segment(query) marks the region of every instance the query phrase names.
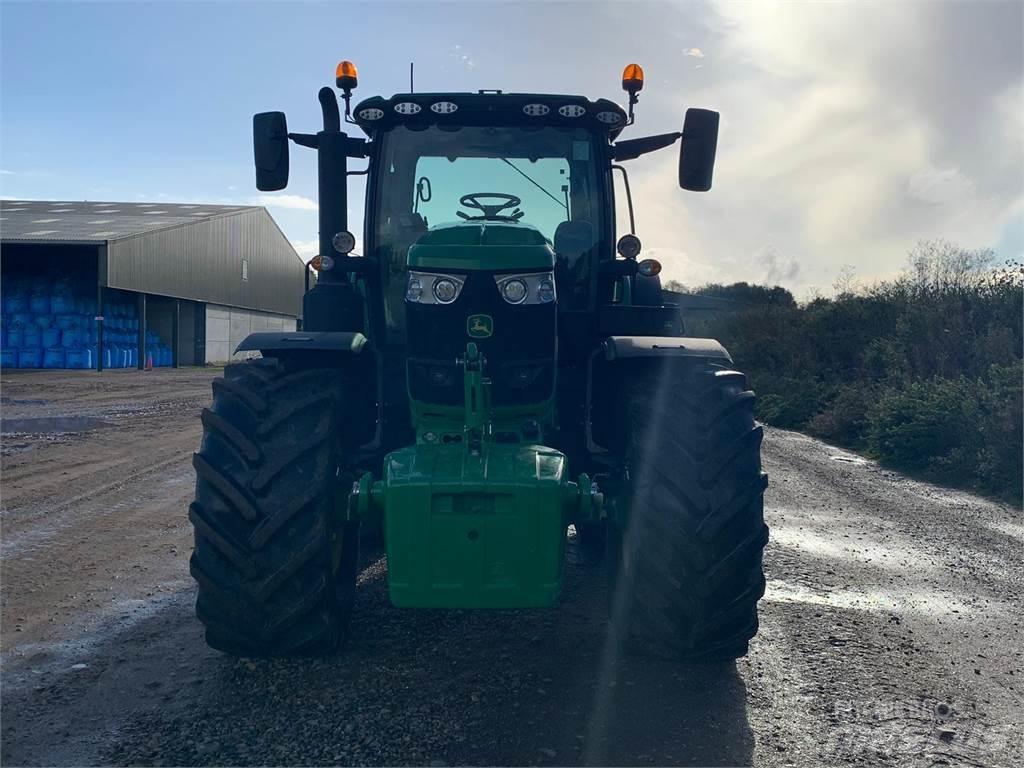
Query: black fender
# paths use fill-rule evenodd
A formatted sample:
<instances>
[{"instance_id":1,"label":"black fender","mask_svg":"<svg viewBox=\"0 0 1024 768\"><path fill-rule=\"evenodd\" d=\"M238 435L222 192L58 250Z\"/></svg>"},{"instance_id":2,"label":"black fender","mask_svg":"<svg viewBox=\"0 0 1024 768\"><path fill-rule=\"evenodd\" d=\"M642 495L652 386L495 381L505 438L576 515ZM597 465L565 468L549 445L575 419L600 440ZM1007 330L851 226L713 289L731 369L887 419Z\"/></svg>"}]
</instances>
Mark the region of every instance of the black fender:
<instances>
[{"instance_id":1,"label":"black fender","mask_svg":"<svg viewBox=\"0 0 1024 768\"><path fill-rule=\"evenodd\" d=\"M610 362L623 359L661 357L696 357L716 359L730 363L732 359L725 347L715 339L687 337L635 336L610 336L603 341L599 351L603 351L605 359Z\"/></svg>"},{"instance_id":2,"label":"black fender","mask_svg":"<svg viewBox=\"0 0 1024 768\"><path fill-rule=\"evenodd\" d=\"M259 332L251 334L238 345L234 352L259 351L266 356L274 356L273 353L286 351L291 352L302 351L335 352L360 354L369 340L360 332L320 331L285 331L283 332Z\"/></svg>"},{"instance_id":3,"label":"black fender","mask_svg":"<svg viewBox=\"0 0 1024 768\"><path fill-rule=\"evenodd\" d=\"M731 365L732 359L725 347L717 340L704 338L656 336L608 336L592 354L588 362L587 374L585 434L586 449L592 455L610 453L608 446L614 444L601 435L608 433L609 405L619 388L615 384L621 366L654 359L674 357L689 357ZM601 422L595 430L595 418Z\"/></svg>"},{"instance_id":4,"label":"black fender","mask_svg":"<svg viewBox=\"0 0 1024 768\"><path fill-rule=\"evenodd\" d=\"M633 278L632 294L631 298L634 305L641 306L652 306L659 307L663 305L663 293L660 275L645 275L637 273Z\"/></svg>"},{"instance_id":5,"label":"black fender","mask_svg":"<svg viewBox=\"0 0 1024 768\"><path fill-rule=\"evenodd\" d=\"M383 438L383 401L381 389L383 379L382 356L374 353L366 337L360 332L338 331L287 331L283 332L260 332L251 334L238 345L236 352L258 351L265 357L275 357L293 361L302 366L331 368L354 366L363 373L358 379L365 388L354 394L353 401L360 405L349 405L351 411L365 415L365 423L361 425L359 444L351 458L354 465L360 466L379 451Z\"/></svg>"}]
</instances>

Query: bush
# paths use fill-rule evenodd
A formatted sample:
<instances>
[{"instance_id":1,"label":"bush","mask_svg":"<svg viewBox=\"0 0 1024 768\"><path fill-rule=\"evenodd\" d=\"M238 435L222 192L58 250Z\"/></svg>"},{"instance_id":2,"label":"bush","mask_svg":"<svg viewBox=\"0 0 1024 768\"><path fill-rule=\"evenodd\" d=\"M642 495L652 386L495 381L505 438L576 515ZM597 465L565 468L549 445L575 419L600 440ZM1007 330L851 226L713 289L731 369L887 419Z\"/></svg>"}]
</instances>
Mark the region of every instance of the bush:
<instances>
[{"instance_id":1,"label":"bush","mask_svg":"<svg viewBox=\"0 0 1024 768\"><path fill-rule=\"evenodd\" d=\"M979 427L983 436L983 444L978 456L977 475L979 487L990 492L1001 494L1020 502L1024 486L1024 365L1019 361L1007 366L992 366L989 371L988 382L982 396L984 418Z\"/></svg>"},{"instance_id":2,"label":"bush","mask_svg":"<svg viewBox=\"0 0 1024 768\"><path fill-rule=\"evenodd\" d=\"M789 377L779 378L765 376L754 380L753 384L761 393L758 400L758 414L760 418L770 424L784 428L795 429L803 428L807 423L821 408L825 398L825 391L813 378L795 378Z\"/></svg>"},{"instance_id":3,"label":"bush","mask_svg":"<svg viewBox=\"0 0 1024 768\"><path fill-rule=\"evenodd\" d=\"M872 387L852 385L841 385L831 402L811 418L807 425L807 431L811 434L852 448L861 449L866 448L867 412L877 397L877 391Z\"/></svg>"},{"instance_id":4,"label":"bush","mask_svg":"<svg viewBox=\"0 0 1024 768\"><path fill-rule=\"evenodd\" d=\"M758 417L767 423L785 428L802 429L842 445L867 450L890 465L950 483L972 487L1014 499L1021 499L1024 440L1022 433L1022 349L1024 342L1021 309L1024 304L1024 267L1012 263L990 269L991 252L968 251L940 242L922 244L912 255L907 272L894 280L856 289L851 279L841 294L797 305L784 289L745 284L707 286L696 293L732 299L738 310L699 320L700 332L722 340L759 395Z\"/></svg>"},{"instance_id":5,"label":"bush","mask_svg":"<svg viewBox=\"0 0 1024 768\"><path fill-rule=\"evenodd\" d=\"M913 383L901 390L886 389L867 413L867 447L879 459L898 467L911 470L944 469L963 481L964 467L975 465L970 455L981 448L976 443L980 413L977 388L964 378L953 380L937 378L924 382Z\"/></svg>"}]
</instances>

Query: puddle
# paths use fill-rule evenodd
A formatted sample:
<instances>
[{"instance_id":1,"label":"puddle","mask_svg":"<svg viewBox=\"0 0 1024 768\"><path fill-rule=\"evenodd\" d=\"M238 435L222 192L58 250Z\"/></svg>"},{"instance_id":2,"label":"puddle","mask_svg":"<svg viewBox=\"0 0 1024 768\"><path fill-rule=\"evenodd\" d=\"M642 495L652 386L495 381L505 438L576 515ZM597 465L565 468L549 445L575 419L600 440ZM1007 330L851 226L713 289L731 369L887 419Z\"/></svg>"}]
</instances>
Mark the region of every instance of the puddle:
<instances>
[{"instance_id":1,"label":"puddle","mask_svg":"<svg viewBox=\"0 0 1024 768\"><path fill-rule=\"evenodd\" d=\"M0 433L7 435L14 434L63 434L84 432L111 425L110 423L94 417L76 416L61 417L17 418L0 419Z\"/></svg>"}]
</instances>

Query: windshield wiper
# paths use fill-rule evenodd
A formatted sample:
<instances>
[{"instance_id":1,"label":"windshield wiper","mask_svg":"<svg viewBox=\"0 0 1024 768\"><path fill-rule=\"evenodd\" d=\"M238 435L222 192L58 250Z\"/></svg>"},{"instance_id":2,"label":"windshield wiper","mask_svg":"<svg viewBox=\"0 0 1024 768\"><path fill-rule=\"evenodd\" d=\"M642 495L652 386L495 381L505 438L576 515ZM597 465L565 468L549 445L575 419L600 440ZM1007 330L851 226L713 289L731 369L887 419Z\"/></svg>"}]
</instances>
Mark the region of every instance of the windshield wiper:
<instances>
[{"instance_id":1,"label":"windshield wiper","mask_svg":"<svg viewBox=\"0 0 1024 768\"><path fill-rule=\"evenodd\" d=\"M556 197L545 188L516 166L512 162L505 158L499 158L528 181L542 191L546 195L554 201L565 210L567 217L569 213L568 206L561 200Z\"/></svg>"}]
</instances>

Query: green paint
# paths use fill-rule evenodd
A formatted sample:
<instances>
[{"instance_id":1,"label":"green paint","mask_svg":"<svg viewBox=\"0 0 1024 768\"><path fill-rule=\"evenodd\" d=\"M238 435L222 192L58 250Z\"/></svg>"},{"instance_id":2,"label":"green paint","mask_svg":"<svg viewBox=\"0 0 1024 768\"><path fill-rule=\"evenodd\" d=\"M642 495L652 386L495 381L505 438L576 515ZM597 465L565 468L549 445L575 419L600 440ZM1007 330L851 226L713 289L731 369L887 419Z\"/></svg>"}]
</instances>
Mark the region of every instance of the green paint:
<instances>
[{"instance_id":1,"label":"green paint","mask_svg":"<svg viewBox=\"0 0 1024 768\"><path fill-rule=\"evenodd\" d=\"M549 423L553 404L543 403L544 411L535 414L517 408L491 409L489 379L484 376L480 349L471 340L463 358L465 394L463 408L433 408L429 404L413 403L418 433L417 444L394 451L385 458L383 480L374 484L366 475L348 508L350 515L372 517L382 513L387 551L389 594L394 605L401 607L465 608L520 608L553 606L560 592L566 528L570 520L599 515L600 501L592 496L590 480L583 476L579 485L568 480L566 456L552 448L525 442L494 442L495 431L519 432L528 416L535 415Z\"/></svg>"},{"instance_id":2,"label":"green paint","mask_svg":"<svg viewBox=\"0 0 1024 768\"><path fill-rule=\"evenodd\" d=\"M554 397L546 401L526 406L491 407L491 422L493 432L515 433L519 435L522 442L527 442L527 436L523 432L527 422L536 422L541 428L541 436L539 441L534 437L533 442L543 442L544 434L554 420ZM442 406L417 400L410 400L412 419L417 428L418 442L425 442L425 433L432 433L440 438L444 436L462 435L464 426L464 408L460 406Z\"/></svg>"},{"instance_id":3,"label":"green paint","mask_svg":"<svg viewBox=\"0 0 1024 768\"><path fill-rule=\"evenodd\" d=\"M408 266L412 269L444 269L464 272L474 270L505 271L528 270L551 270L554 263L554 253L545 237L531 225L499 222L465 222L439 225L426 233L408 251Z\"/></svg>"},{"instance_id":4,"label":"green paint","mask_svg":"<svg viewBox=\"0 0 1024 768\"><path fill-rule=\"evenodd\" d=\"M565 456L551 449L532 446L485 443L476 455L463 444L435 445L421 444L395 451L386 458L383 484L385 539L387 543L389 592L392 603L399 607L492 608L548 607L556 602L560 589L566 526L573 506Z\"/></svg>"},{"instance_id":5,"label":"green paint","mask_svg":"<svg viewBox=\"0 0 1024 768\"><path fill-rule=\"evenodd\" d=\"M382 514L387 549L389 594L394 605L401 607L467 608L518 608L551 606L559 597L567 523L598 514L600 503L593 498L589 479L581 478L581 487L569 481L567 458L557 450L538 444L554 420L554 400L518 407L493 408L479 347L470 339L463 357L464 403L458 407L411 401L411 415L417 434L417 443L386 455L382 480L363 479L347 512L368 519ZM507 272L553 270L554 254L544 235L530 225L508 222L465 222L434 227L410 248L407 265L412 269ZM471 339L486 339L494 333L493 315L477 312L466 319L466 334Z\"/></svg>"}]
</instances>

